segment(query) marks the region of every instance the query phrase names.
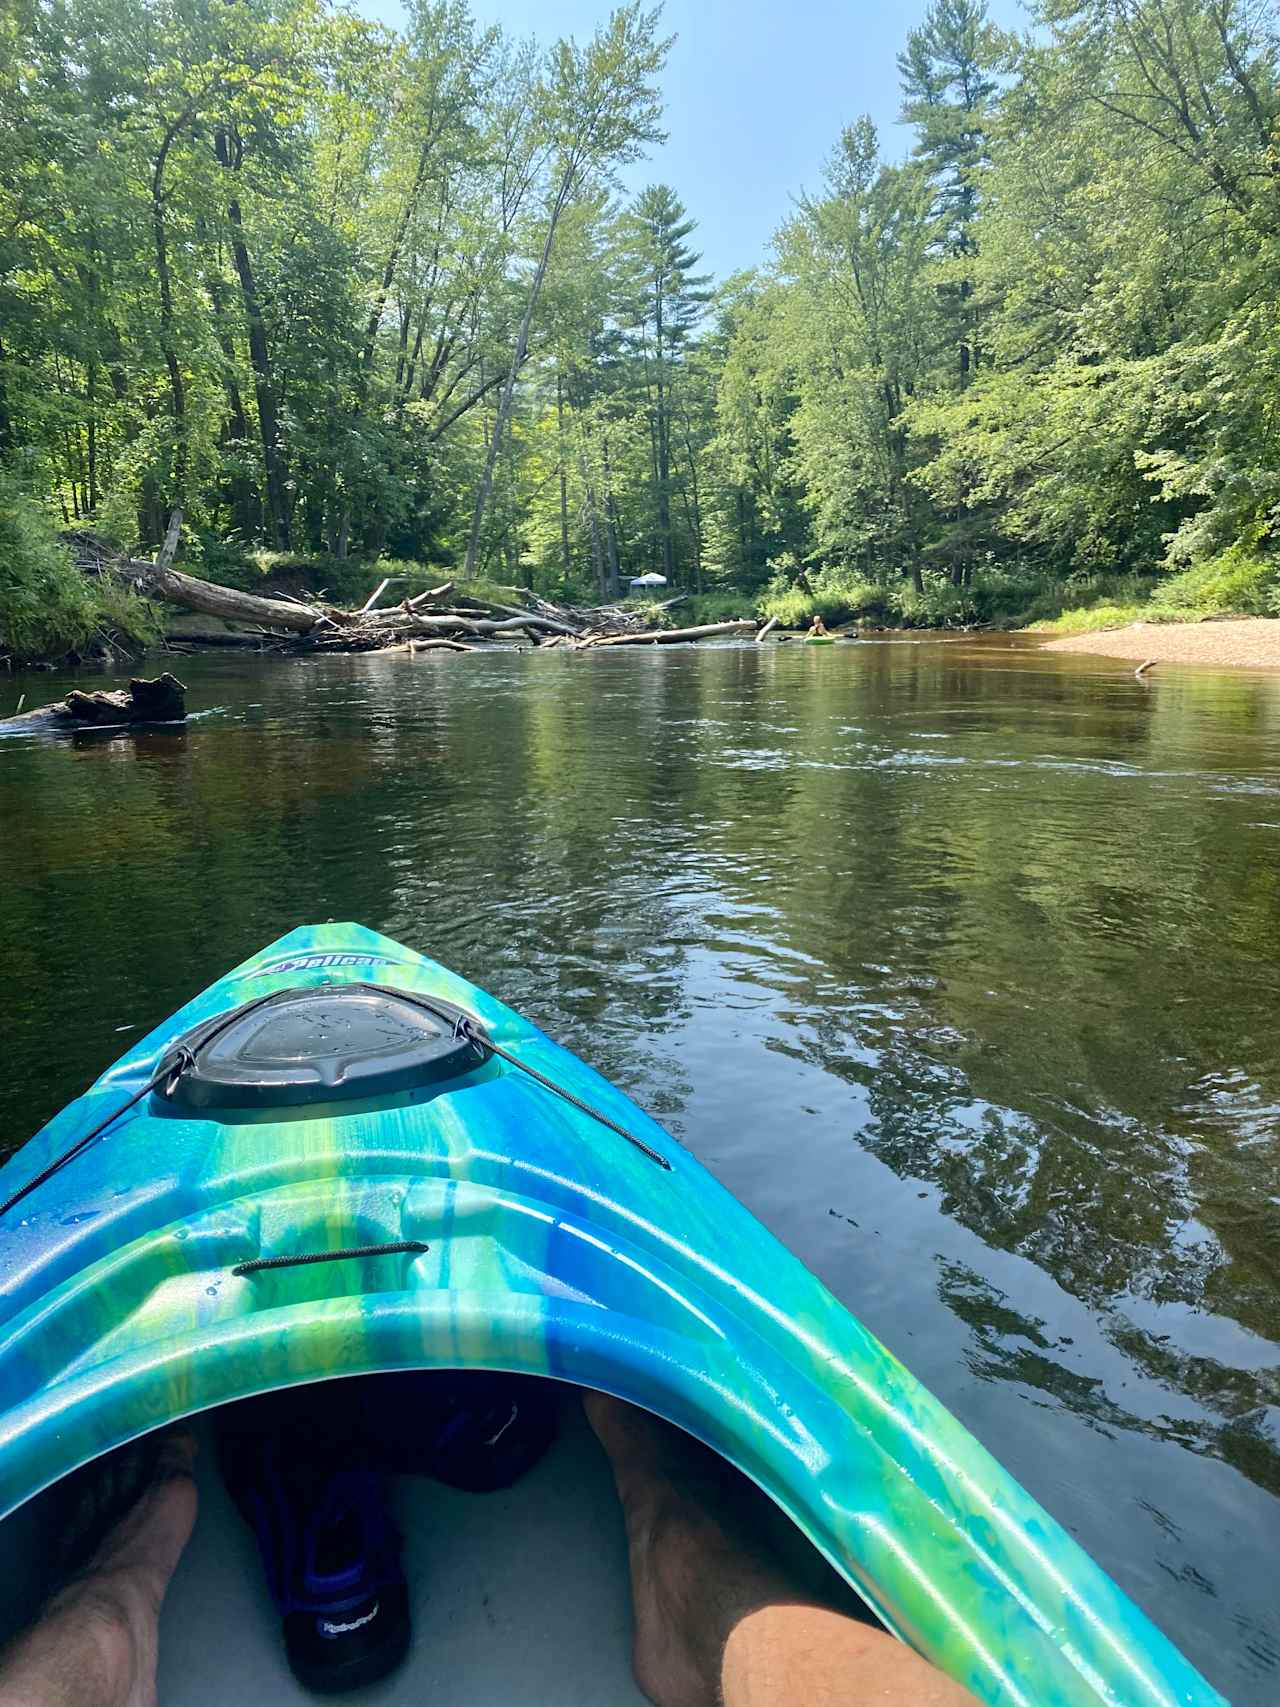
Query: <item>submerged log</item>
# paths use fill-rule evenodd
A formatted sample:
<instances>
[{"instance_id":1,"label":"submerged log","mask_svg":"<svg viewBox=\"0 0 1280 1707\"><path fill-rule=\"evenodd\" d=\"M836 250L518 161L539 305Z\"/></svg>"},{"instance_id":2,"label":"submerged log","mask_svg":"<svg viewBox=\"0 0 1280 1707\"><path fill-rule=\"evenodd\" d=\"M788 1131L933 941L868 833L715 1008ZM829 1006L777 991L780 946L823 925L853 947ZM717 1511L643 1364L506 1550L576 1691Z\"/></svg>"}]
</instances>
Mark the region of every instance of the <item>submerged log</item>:
<instances>
[{"instance_id":1,"label":"submerged log","mask_svg":"<svg viewBox=\"0 0 1280 1707\"><path fill-rule=\"evenodd\" d=\"M262 650L271 643L273 637L259 630L252 632L190 630L167 630L164 636L165 645L194 648L216 648Z\"/></svg>"},{"instance_id":2,"label":"submerged log","mask_svg":"<svg viewBox=\"0 0 1280 1707\"><path fill-rule=\"evenodd\" d=\"M184 721L186 716L185 699L186 686L168 672L153 679L132 678L127 690L89 692L73 690L61 701L18 714L4 723L5 727L22 726L59 728L120 727L135 724Z\"/></svg>"}]
</instances>

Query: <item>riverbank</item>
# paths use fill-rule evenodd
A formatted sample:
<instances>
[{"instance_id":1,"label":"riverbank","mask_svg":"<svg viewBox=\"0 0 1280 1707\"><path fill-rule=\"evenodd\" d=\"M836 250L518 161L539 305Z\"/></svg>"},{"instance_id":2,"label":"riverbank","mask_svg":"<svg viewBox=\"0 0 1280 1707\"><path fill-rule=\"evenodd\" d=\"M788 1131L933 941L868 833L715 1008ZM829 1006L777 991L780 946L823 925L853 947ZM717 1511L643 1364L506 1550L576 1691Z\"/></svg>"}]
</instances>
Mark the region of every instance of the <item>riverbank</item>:
<instances>
[{"instance_id":1,"label":"riverbank","mask_svg":"<svg viewBox=\"0 0 1280 1707\"><path fill-rule=\"evenodd\" d=\"M1278 668L1273 612L1280 606L1280 571L1274 562L1242 558L1239 551L1166 577L1101 575L1064 581L984 568L964 589L931 575L921 597L903 577L872 585L828 571L803 584L747 592L722 589L587 608L592 589L506 585L477 577L455 585L446 566L382 558L367 561L222 548L195 537L183 569L167 560L165 572L85 528L58 535L30 501L10 497L0 508L0 663L12 667L93 661L133 663L157 640L179 655L231 646L268 650L403 643L462 651L478 640L528 644L521 624L531 622L541 643L567 644L598 629L648 631L648 638L678 639L730 632L726 625L762 624L778 640L803 633L818 614L832 633L909 629L920 633L992 630L1029 632L1044 646L1114 657ZM404 633L395 631L395 610L415 615Z\"/></svg>"},{"instance_id":2,"label":"riverbank","mask_svg":"<svg viewBox=\"0 0 1280 1707\"><path fill-rule=\"evenodd\" d=\"M1121 628L1070 635L1043 641L1043 651L1081 653L1127 660L1280 670L1280 618L1247 617L1187 623L1133 623Z\"/></svg>"}]
</instances>

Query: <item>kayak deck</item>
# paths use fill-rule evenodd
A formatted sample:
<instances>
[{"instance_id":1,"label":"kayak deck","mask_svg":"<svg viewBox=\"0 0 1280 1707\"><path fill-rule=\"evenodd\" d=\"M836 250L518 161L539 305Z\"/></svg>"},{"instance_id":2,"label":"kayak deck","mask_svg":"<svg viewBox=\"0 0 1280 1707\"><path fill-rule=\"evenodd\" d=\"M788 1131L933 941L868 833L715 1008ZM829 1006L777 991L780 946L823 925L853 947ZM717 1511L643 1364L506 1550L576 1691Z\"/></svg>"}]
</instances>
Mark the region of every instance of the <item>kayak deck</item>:
<instances>
[{"instance_id":1,"label":"kayak deck","mask_svg":"<svg viewBox=\"0 0 1280 1707\"><path fill-rule=\"evenodd\" d=\"M697 1162L620 1091L485 991L390 939L351 924L302 927L227 974L129 1052L0 1170L0 1199L11 1207L0 1241L0 1513L118 1443L219 1404L336 1375L438 1367L543 1375L638 1402L705 1442L766 1492L888 1627L984 1700L1050 1707L1217 1707L1221 1699L1055 1522L909 1372ZM330 1043L357 1005L375 1012L381 1036L333 1058ZM403 1052L445 1060L461 1037L477 1057L448 1062L448 1076L402 1081Z\"/></svg>"}]
</instances>

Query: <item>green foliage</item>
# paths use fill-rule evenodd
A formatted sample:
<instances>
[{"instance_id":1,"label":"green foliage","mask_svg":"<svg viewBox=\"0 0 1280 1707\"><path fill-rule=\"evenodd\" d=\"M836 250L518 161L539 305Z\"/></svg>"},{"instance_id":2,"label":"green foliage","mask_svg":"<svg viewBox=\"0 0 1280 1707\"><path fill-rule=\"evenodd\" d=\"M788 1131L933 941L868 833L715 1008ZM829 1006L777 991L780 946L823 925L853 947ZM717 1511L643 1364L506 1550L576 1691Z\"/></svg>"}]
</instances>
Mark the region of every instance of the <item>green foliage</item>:
<instances>
[{"instance_id":1,"label":"green foliage","mask_svg":"<svg viewBox=\"0 0 1280 1707\"><path fill-rule=\"evenodd\" d=\"M1109 621L1132 609L1162 617L1273 608L1280 527L1280 57L1273 9L1237 1L1037 0L1037 31L1017 39L993 27L983 0L932 0L898 57L911 157L886 163L869 118L846 126L817 193L799 196L767 266L709 289L678 190L658 183L619 206L618 170L661 135L659 14L629 0L585 43L519 44L477 23L465 0L418 0L398 31L313 0L253 0L234 8L118 0L92 5L0 8L0 464L74 523L89 517L133 547L155 547L175 499L184 502L188 568L234 584L360 602L393 563L408 590L472 573L572 600L616 598L633 575L658 568L692 610L919 624Z\"/></svg>"},{"instance_id":2,"label":"green foliage","mask_svg":"<svg viewBox=\"0 0 1280 1707\"><path fill-rule=\"evenodd\" d=\"M328 555L302 556L292 553L259 550L243 562L235 584L249 591L267 593L285 591L301 597L313 597L343 607L361 606L385 578L393 582L383 597L388 604L442 584L450 578L448 572L418 563L391 558L372 560L352 558L341 559ZM220 574L213 578L226 581L226 575Z\"/></svg>"},{"instance_id":3,"label":"green foliage","mask_svg":"<svg viewBox=\"0 0 1280 1707\"><path fill-rule=\"evenodd\" d=\"M48 512L9 482L0 481L0 653L18 660L86 654L116 638L125 644L145 644L159 632L151 609L108 573L90 577L78 570L67 547L60 541Z\"/></svg>"},{"instance_id":4,"label":"green foliage","mask_svg":"<svg viewBox=\"0 0 1280 1707\"><path fill-rule=\"evenodd\" d=\"M1100 612L1137 611L1143 608L1151 597L1152 579L1131 574L1119 575L1096 572L1075 575L1065 580L1047 580L1023 606L1016 616L1019 625L1056 632L1074 632L1112 626L1134 619L1128 616L1102 618Z\"/></svg>"},{"instance_id":5,"label":"green foliage","mask_svg":"<svg viewBox=\"0 0 1280 1707\"><path fill-rule=\"evenodd\" d=\"M759 612L766 619L776 618L780 626L790 628L808 626L815 615L821 615L825 623L832 625L858 619L883 620L889 611L884 588L841 569L834 568L806 577L808 587L791 581L784 575L776 576L760 601Z\"/></svg>"},{"instance_id":6,"label":"green foliage","mask_svg":"<svg viewBox=\"0 0 1280 1707\"><path fill-rule=\"evenodd\" d=\"M197 567L184 562L186 571L247 592L270 596L279 592L351 608L364 603L385 578L392 581L380 602L389 605L455 579L450 569L392 557L340 559L328 554L311 555L262 549L247 553L225 547L213 553L206 552ZM458 598L474 597L508 603L518 603L520 588L481 577L456 584Z\"/></svg>"},{"instance_id":7,"label":"green foliage","mask_svg":"<svg viewBox=\"0 0 1280 1707\"><path fill-rule=\"evenodd\" d=\"M1280 595L1280 566L1275 559L1260 558L1239 545L1179 573L1160 576L1098 576L1078 578L1052 587L1024 609L1023 618L1033 628L1047 632L1075 633L1118 627L1136 621L1154 622L1187 621L1215 615L1266 615L1276 611Z\"/></svg>"},{"instance_id":8,"label":"green foliage","mask_svg":"<svg viewBox=\"0 0 1280 1707\"><path fill-rule=\"evenodd\" d=\"M730 591L714 591L688 597L673 608L662 613L662 622L668 626L684 627L753 618L758 614L755 601L750 594Z\"/></svg>"},{"instance_id":9,"label":"green foliage","mask_svg":"<svg viewBox=\"0 0 1280 1707\"><path fill-rule=\"evenodd\" d=\"M794 622L831 607L842 576L876 584L889 617L912 621L1113 621L1147 605L1158 569L1203 570L1203 581L1161 580L1153 615L1262 608L1272 596L1268 574L1241 566L1269 559L1280 522L1275 426L1280 419L1280 239L1273 215L1280 92L1274 22L1264 9L1057 0L1040 8L1049 33L1019 43L992 29L980 0L935 0L900 58L906 117L918 130L909 168L883 167L866 120L845 131L822 197L807 200L779 237L779 270L732 319L720 390L721 425L754 523L780 489L798 491L806 526L785 545L809 570L812 596L786 582L766 602Z\"/></svg>"},{"instance_id":10,"label":"green foliage","mask_svg":"<svg viewBox=\"0 0 1280 1707\"><path fill-rule=\"evenodd\" d=\"M1216 614L1263 615L1273 610L1280 587L1280 561L1256 556L1244 545L1236 545L1178 574L1164 578L1157 584L1151 599L1152 614L1168 612L1182 617Z\"/></svg>"},{"instance_id":11,"label":"green foliage","mask_svg":"<svg viewBox=\"0 0 1280 1707\"><path fill-rule=\"evenodd\" d=\"M925 576L919 590L907 583L895 589L889 606L904 627L968 627L981 620L981 603L976 586L956 586L950 580L935 576Z\"/></svg>"},{"instance_id":12,"label":"green foliage","mask_svg":"<svg viewBox=\"0 0 1280 1707\"><path fill-rule=\"evenodd\" d=\"M1067 609L1055 618L1038 620L1027 625L1034 631L1062 635L1095 632L1123 627L1137 621L1153 620L1146 604L1124 604L1102 601L1083 608Z\"/></svg>"}]
</instances>

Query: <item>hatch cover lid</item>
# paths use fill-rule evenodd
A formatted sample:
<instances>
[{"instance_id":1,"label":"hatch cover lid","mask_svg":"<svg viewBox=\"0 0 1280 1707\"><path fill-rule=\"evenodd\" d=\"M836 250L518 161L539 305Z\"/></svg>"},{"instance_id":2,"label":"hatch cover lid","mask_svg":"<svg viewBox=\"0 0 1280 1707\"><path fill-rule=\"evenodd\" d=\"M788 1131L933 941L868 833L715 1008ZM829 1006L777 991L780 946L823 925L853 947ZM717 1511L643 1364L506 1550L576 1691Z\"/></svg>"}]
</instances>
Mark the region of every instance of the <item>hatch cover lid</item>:
<instances>
[{"instance_id":1,"label":"hatch cover lid","mask_svg":"<svg viewBox=\"0 0 1280 1707\"><path fill-rule=\"evenodd\" d=\"M175 1042L168 1057L177 1068L184 1048L194 1059L164 1094L167 1101L198 1109L283 1107L379 1096L440 1082L478 1066L483 1052L454 1030L458 1018L474 1019L452 1004L381 985L348 983L282 990L206 1021Z\"/></svg>"}]
</instances>

